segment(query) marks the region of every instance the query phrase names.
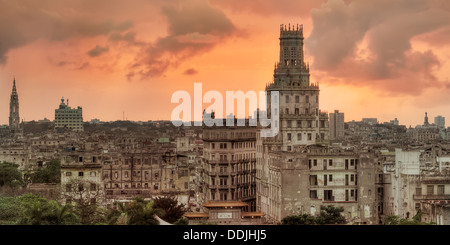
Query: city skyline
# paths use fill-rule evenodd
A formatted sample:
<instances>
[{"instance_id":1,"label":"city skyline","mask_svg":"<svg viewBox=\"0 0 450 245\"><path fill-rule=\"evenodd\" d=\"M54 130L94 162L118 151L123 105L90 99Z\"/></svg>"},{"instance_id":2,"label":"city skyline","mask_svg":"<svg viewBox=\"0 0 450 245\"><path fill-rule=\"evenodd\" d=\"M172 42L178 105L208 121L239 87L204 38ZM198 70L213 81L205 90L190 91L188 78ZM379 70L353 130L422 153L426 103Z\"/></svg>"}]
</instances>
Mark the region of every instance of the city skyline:
<instances>
[{"instance_id":1,"label":"city skyline","mask_svg":"<svg viewBox=\"0 0 450 245\"><path fill-rule=\"evenodd\" d=\"M376 117L381 123L398 117L401 125L422 125L425 111L432 118L438 115L448 118L449 104L445 103L448 92L449 48L447 44L450 22L446 15L450 7L445 1L429 1L425 3L398 1L388 13L376 12L386 7L389 1L372 2L373 11L368 11L368 3L363 1L336 1L305 1L303 5L291 0L280 4L269 1L237 5L237 1L197 1L187 2L131 1L124 9L121 2L74 3L57 4L51 1L44 3L2 3L5 18L12 20L13 28L0 27L7 40L0 46L1 82L0 124L8 124L8 103L13 81L15 75L20 103L20 117L26 121L54 118L54 111L62 97L70 99L72 106L83 106L85 122L95 118L105 121L121 120L123 116L134 121L169 120L171 111L176 105L170 103L171 94L179 89L191 92L194 82L202 82L205 90L232 90L253 91L264 90L265 85L272 80L273 65L278 56L277 28L282 24L304 24L305 39L305 61L311 65L311 81L320 83L321 109L332 113L335 109L345 113L347 122L367 117ZM42 29L34 30L33 22L39 22ZM362 13L366 13L362 21L353 21ZM345 21L362 25L344 25ZM28 14L30 19L20 17ZM343 40L336 39L339 34Z\"/></svg>"}]
</instances>

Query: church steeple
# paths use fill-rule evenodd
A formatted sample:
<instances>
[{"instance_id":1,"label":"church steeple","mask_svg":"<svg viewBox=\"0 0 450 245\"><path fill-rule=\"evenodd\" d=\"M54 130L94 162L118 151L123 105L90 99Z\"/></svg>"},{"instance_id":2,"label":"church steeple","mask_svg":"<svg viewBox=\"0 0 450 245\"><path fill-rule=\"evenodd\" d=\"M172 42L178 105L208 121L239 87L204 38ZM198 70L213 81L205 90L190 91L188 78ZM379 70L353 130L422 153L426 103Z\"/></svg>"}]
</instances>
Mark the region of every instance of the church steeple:
<instances>
[{"instance_id":1,"label":"church steeple","mask_svg":"<svg viewBox=\"0 0 450 245\"><path fill-rule=\"evenodd\" d=\"M10 108L9 125L11 133L16 134L21 132L20 130L20 126L19 107L19 103L18 94L17 92L15 79L14 77L12 91L10 99Z\"/></svg>"},{"instance_id":2,"label":"church steeple","mask_svg":"<svg viewBox=\"0 0 450 245\"><path fill-rule=\"evenodd\" d=\"M12 92L13 94L17 94L16 85L15 80L15 76L13 82L13 87Z\"/></svg>"}]
</instances>

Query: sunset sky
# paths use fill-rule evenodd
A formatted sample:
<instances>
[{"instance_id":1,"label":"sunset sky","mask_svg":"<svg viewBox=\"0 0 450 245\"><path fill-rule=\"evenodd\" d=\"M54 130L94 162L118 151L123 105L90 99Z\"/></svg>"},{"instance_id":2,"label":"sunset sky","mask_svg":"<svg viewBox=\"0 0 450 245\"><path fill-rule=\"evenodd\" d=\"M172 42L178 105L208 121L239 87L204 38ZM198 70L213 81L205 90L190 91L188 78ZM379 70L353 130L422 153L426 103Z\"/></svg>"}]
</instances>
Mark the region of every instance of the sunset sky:
<instances>
[{"instance_id":1,"label":"sunset sky","mask_svg":"<svg viewBox=\"0 0 450 245\"><path fill-rule=\"evenodd\" d=\"M61 97L68 98L72 107L82 106L85 122L95 118L106 121L121 120L124 112L127 120L170 120L171 111L178 105L170 103L173 92L184 89L193 95L194 83L203 82L203 91L216 90L223 92L227 90L260 91L272 80L274 64L278 59L280 24L303 24L305 39L305 60L311 64L311 81L320 83L320 110L331 112L337 109L345 113L345 121L360 120L364 117L376 117L382 122L396 118L405 126L421 124L426 111L432 123L435 116L442 115L450 122L450 1L446 0L277 0L128 0L22 0L18 1L0 0L0 124L8 124L10 94L15 76L20 104L20 117L26 121L54 118L54 110L58 107Z\"/></svg>"}]
</instances>

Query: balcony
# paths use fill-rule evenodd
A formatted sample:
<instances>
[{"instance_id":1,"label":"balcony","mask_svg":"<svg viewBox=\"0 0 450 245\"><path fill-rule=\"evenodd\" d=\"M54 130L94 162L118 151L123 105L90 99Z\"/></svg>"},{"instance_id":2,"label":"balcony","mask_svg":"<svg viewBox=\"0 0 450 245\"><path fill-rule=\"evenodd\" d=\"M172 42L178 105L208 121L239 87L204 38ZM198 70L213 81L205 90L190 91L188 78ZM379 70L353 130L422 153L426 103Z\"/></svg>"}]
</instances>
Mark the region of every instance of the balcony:
<instances>
[{"instance_id":1,"label":"balcony","mask_svg":"<svg viewBox=\"0 0 450 245\"><path fill-rule=\"evenodd\" d=\"M450 195L446 195L442 194L444 195L413 195L413 199L416 200L450 200Z\"/></svg>"},{"instance_id":2,"label":"balcony","mask_svg":"<svg viewBox=\"0 0 450 245\"><path fill-rule=\"evenodd\" d=\"M230 172L226 171L219 171L218 174L220 176L226 176L230 175Z\"/></svg>"}]
</instances>

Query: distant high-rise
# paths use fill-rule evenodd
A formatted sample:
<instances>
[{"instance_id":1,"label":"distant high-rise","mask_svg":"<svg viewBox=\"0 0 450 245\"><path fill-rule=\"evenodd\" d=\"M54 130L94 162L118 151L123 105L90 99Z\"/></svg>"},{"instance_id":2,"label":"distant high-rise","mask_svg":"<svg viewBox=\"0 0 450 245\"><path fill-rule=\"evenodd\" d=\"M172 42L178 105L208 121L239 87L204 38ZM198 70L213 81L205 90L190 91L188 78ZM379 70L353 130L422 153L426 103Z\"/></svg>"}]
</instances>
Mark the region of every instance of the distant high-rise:
<instances>
[{"instance_id":1,"label":"distant high-rise","mask_svg":"<svg viewBox=\"0 0 450 245\"><path fill-rule=\"evenodd\" d=\"M375 125L378 124L378 119L376 118L362 118L362 122L367 123L371 125Z\"/></svg>"},{"instance_id":2,"label":"distant high-rise","mask_svg":"<svg viewBox=\"0 0 450 245\"><path fill-rule=\"evenodd\" d=\"M20 126L19 107L19 103L18 94L16 88L15 80L14 78L12 91L10 99L10 108L9 125L10 131L12 134L16 134L21 132Z\"/></svg>"},{"instance_id":3,"label":"distant high-rise","mask_svg":"<svg viewBox=\"0 0 450 245\"><path fill-rule=\"evenodd\" d=\"M61 105L60 103L59 109L55 109L55 129L60 129L64 128L69 129L75 131L83 131L83 122L82 109L79 105L75 110L75 108L73 109L64 103L64 98L61 99Z\"/></svg>"},{"instance_id":4,"label":"distant high-rise","mask_svg":"<svg viewBox=\"0 0 450 245\"><path fill-rule=\"evenodd\" d=\"M441 129L445 128L445 117L444 117L440 115L436 116L434 119L434 123L437 127Z\"/></svg>"},{"instance_id":5,"label":"distant high-rise","mask_svg":"<svg viewBox=\"0 0 450 245\"><path fill-rule=\"evenodd\" d=\"M399 121L396 117L394 120L390 120L390 122L388 123L395 125L399 126L397 125L399 125Z\"/></svg>"},{"instance_id":6,"label":"distant high-rise","mask_svg":"<svg viewBox=\"0 0 450 245\"><path fill-rule=\"evenodd\" d=\"M330 130L330 140L342 139L344 136L344 113L340 113L339 110L335 110L335 112L334 113L330 113L330 122L329 126Z\"/></svg>"}]
</instances>

